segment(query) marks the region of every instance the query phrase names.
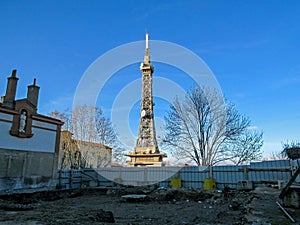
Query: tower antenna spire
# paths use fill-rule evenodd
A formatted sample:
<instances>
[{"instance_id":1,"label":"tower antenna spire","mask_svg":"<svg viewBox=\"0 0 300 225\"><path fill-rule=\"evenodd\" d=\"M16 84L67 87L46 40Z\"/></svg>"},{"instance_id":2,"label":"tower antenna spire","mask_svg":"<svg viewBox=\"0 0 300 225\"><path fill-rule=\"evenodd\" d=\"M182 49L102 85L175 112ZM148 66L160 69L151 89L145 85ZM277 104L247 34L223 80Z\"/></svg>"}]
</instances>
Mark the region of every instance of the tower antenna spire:
<instances>
[{"instance_id":1,"label":"tower antenna spire","mask_svg":"<svg viewBox=\"0 0 300 225\"><path fill-rule=\"evenodd\" d=\"M151 65L150 64L150 57L149 42L149 36L148 32L146 32L145 37L145 48L144 63ZM153 70L153 67L152 68Z\"/></svg>"},{"instance_id":2,"label":"tower antenna spire","mask_svg":"<svg viewBox=\"0 0 300 225\"><path fill-rule=\"evenodd\" d=\"M146 49L150 48L149 47L149 35L146 31Z\"/></svg>"}]
</instances>

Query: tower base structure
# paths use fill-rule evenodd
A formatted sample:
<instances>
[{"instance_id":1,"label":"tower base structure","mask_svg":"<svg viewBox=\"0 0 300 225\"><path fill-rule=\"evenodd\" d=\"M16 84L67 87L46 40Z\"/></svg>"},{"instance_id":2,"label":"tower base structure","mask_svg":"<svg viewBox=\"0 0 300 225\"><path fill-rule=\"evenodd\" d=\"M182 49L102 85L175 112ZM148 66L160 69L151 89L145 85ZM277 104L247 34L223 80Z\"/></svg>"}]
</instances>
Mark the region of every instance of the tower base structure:
<instances>
[{"instance_id":1,"label":"tower base structure","mask_svg":"<svg viewBox=\"0 0 300 225\"><path fill-rule=\"evenodd\" d=\"M165 154L155 151L157 150L153 147L136 147L134 152L129 152L126 156L130 157L130 161L127 163L127 167L141 167L145 166L150 167L159 167L164 166L163 162L163 158L168 156Z\"/></svg>"}]
</instances>

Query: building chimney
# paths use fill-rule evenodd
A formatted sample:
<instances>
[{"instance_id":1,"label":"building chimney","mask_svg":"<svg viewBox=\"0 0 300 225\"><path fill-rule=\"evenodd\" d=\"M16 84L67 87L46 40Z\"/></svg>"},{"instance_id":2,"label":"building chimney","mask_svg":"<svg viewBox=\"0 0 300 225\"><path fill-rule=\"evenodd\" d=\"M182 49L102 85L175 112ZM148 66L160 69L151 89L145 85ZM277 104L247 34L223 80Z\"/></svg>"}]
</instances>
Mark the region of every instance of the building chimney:
<instances>
[{"instance_id":1,"label":"building chimney","mask_svg":"<svg viewBox=\"0 0 300 225\"><path fill-rule=\"evenodd\" d=\"M36 85L36 80L34 77L34 81L33 84L28 86L27 98L34 106L36 110L37 108L38 103L38 99L39 91L40 87Z\"/></svg>"},{"instance_id":2,"label":"building chimney","mask_svg":"<svg viewBox=\"0 0 300 225\"><path fill-rule=\"evenodd\" d=\"M3 106L10 109L14 109L15 105L15 101L16 91L18 79L16 76L16 74L17 70L13 70L11 76L12 77L8 77L8 80L6 92L3 104Z\"/></svg>"}]
</instances>

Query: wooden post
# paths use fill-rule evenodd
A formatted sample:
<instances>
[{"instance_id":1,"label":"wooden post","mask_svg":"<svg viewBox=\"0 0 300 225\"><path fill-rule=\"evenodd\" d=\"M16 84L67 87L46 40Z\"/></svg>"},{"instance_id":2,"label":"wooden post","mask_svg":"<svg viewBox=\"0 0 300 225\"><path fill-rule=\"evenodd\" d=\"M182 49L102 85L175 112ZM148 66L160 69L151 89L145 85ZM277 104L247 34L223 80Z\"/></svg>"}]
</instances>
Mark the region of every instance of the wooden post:
<instances>
[{"instance_id":1,"label":"wooden post","mask_svg":"<svg viewBox=\"0 0 300 225\"><path fill-rule=\"evenodd\" d=\"M80 186L82 189L83 185L83 171L81 168L80 173Z\"/></svg>"},{"instance_id":2,"label":"wooden post","mask_svg":"<svg viewBox=\"0 0 300 225\"><path fill-rule=\"evenodd\" d=\"M70 174L69 181L70 189L72 189L72 188L73 176L72 178L73 174L72 169L70 169Z\"/></svg>"},{"instance_id":3,"label":"wooden post","mask_svg":"<svg viewBox=\"0 0 300 225\"><path fill-rule=\"evenodd\" d=\"M62 169L60 169L59 172L59 188L62 188Z\"/></svg>"},{"instance_id":4,"label":"wooden post","mask_svg":"<svg viewBox=\"0 0 300 225\"><path fill-rule=\"evenodd\" d=\"M212 165L209 165L210 173L210 178L213 178L213 172Z\"/></svg>"},{"instance_id":5,"label":"wooden post","mask_svg":"<svg viewBox=\"0 0 300 225\"><path fill-rule=\"evenodd\" d=\"M12 156L10 155L9 154L8 159L6 171L6 177L10 177L9 176L10 172L9 174L11 168L11 164Z\"/></svg>"},{"instance_id":6,"label":"wooden post","mask_svg":"<svg viewBox=\"0 0 300 225\"><path fill-rule=\"evenodd\" d=\"M280 199L283 199L284 195L285 196L289 189L292 184L300 173L300 167L298 167L298 168L293 175L287 184L283 189L279 196Z\"/></svg>"},{"instance_id":7,"label":"wooden post","mask_svg":"<svg viewBox=\"0 0 300 225\"><path fill-rule=\"evenodd\" d=\"M248 170L247 166L244 166L244 175L243 173L244 177L244 180L248 180L249 179L248 176Z\"/></svg>"},{"instance_id":8,"label":"wooden post","mask_svg":"<svg viewBox=\"0 0 300 225\"><path fill-rule=\"evenodd\" d=\"M279 207L291 221L294 223L296 222L294 218L286 211L278 201L276 201L276 203Z\"/></svg>"}]
</instances>

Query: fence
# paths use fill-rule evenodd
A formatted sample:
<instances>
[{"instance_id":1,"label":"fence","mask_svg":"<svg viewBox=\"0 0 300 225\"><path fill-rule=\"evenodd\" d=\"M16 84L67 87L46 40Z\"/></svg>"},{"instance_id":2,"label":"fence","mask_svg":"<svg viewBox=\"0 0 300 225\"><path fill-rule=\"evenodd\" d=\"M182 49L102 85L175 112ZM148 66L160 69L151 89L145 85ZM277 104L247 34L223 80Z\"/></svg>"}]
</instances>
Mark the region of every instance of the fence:
<instances>
[{"instance_id":1,"label":"fence","mask_svg":"<svg viewBox=\"0 0 300 225\"><path fill-rule=\"evenodd\" d=\"M156 185L160 187L169 187L171 178L181 178L181 183L182 187L193 188L203 188L205 178L209 178L211 172L216 181L216 188L221 189L225 187L236 188L243 182L248 182L254 187L271 184L276 184L280 181L287 181L291 178L292 167L289 160L278 160L274 161L265 161L243 166L216 166L212 167L212 171L207 167L151 167L143 168L135 167L131 168L125 167L110 167L93 169L71 170L60 170L58 173L59 187L63 189L67 189L94 186L92 187L103 187L123 185L135 185L139 186L144 185Z\"/></svg>"}]
</instances>

